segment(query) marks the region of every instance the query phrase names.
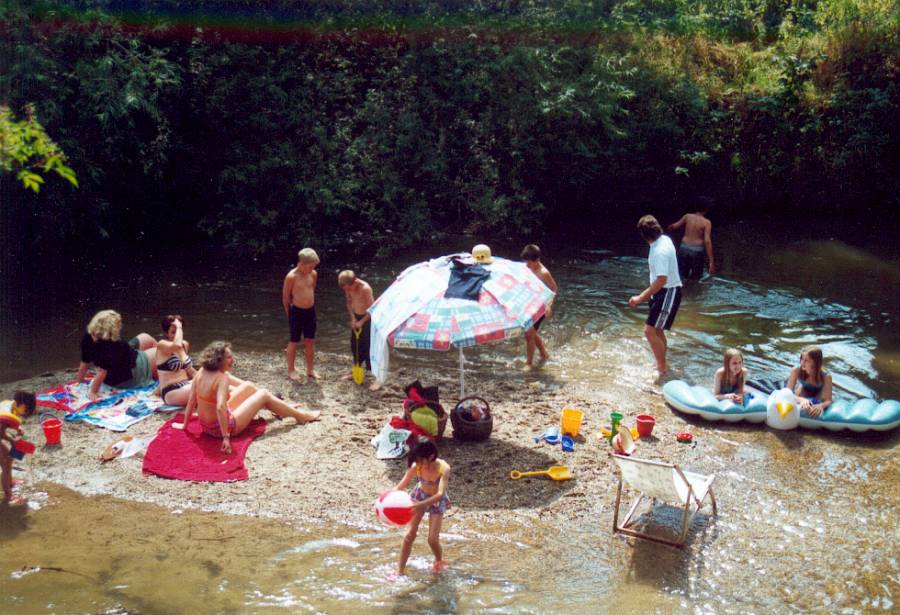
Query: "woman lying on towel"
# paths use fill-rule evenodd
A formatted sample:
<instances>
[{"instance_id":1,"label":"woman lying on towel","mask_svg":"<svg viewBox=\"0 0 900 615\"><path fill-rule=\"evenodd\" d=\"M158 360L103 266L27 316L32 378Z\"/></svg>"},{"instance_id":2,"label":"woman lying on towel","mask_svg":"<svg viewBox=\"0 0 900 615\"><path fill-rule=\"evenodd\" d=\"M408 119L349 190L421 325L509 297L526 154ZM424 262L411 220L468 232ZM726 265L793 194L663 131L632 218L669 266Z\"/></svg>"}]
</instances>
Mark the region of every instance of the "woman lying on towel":
<instances>
[{"instance_id":1,"label":"woman lying on towel","mask_svg":"<svg viewBox=\"0 0 900 615\"><path fill-rule=\"evenodd\" d=\"M159 395L167 405L185 406L190 395L191 380L196 373L188 353L189 345L183 336L183 318L179 315L169 315L162 319L162 329L166 337L158 342L156 354L156 366L159 378Z\"/></svg>"},{"instance_id":2,"label":"woman lying on towel","mask_svg":"<svg viewBox=\"0 0 900 615\"><path fill-rule=\"evenodd\" d=\"M202 430L208 435L223 440L221 451L231 453L230 437L243 431L260 410L267 409L280 417L293 417L299 424L319 419L320 411L304 411L286 403L266 390L257 388L253 383L237 379L229 373L235 362L229 342L216 341L210 344L201 354L201 367L194 379L185 411L184 423L172 424L175 429L184 429L196 408Z\"/></svg>"},{"instance_id":3,"label":"woman lying on towel","mask_svg":"<svg viewBox=\"0 0 900 615\"><path fill-rule=\"evenodd\" d=\"M142 333L126 342L121 339L122 319L118 312L111 310L103 310L94 315L87 327L87 331L81 341L81 360L76 378L78 382L83 381L91 364L97 368L97 373L92 380L89 393L90 400L97 399L101 383L120 388L127 388L147 386L155 380L155 366L156 340L147 333Z\"/></svg>"}]
</instances>

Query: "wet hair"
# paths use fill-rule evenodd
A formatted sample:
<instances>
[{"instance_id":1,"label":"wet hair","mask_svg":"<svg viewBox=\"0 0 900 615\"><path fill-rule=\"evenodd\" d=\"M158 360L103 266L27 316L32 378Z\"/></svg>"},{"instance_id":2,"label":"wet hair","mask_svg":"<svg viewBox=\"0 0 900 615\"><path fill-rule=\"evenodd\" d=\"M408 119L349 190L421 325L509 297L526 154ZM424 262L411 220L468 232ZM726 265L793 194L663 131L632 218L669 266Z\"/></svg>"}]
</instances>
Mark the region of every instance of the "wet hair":
<instances>
[{"instance_id":1,"label":"wet hair","mask_svg":"<svg viewBox=\"0 0 900 615\"><path fill-rule=\"evenodd\" d=\"M437 458L438 452L436 445L429 438L421 437L413 446L408 456L408 465L412 466L412 463L422 460L434 461Z\"/></svg>"},{"instance_id":2,"label":"wet hair","mask_svg":"<svg viewBox=\"0 0 900 615\"><path fill-rule=\"evenodd\" d=\"M637 228L643 240L652 242L659 238L662 234L662 229L659 223L655 217L651 215L645 215L638 220Z\"/></svg>"},{"instance_id":3,"label":"wet hair","mask_svg":"<svg viewBox=\"0 0 900 615\"><path fill-rule=\"evenodd\" d=\"M230 342L224 341L214 341L207 346L202 352L200 357L201 367L208 371L221 371L225 361L225 356L226 350L230 350L231 346Z\"/></svg>"},{"instance_id":4,"label":"wet hair","mask_svg":"<svg viewBox=\"0 0 900 615\"><path fill-rule=\"evenodd\" d=\"M351 285L356 280L356 276L353 270L342 270L338 276L338 280L339 286L343 288L343 287Z\"/></svg>"},{"instance_id":5,"label":"wet hair","mask_svg":"<svg viewBox=\"0 0 900 615\"><path fill-rule=\"evenodd\" d=\"M817 346L807 346L801 350L801 359L805 355L811 359L813 363L815 371L815 381L820 382L822 377L823 351ZM808 374L801 368L800 372L803 379L807 381L813 374Z\"/></svg>"},{"instance_id":6,"label":"wet hair","mask_svg":"<svg viewBox=\"0 0 900 615\"><path fill-rule=\"evenodd\" d=\"M167 334L170 327L177 320L181 322L183 327L184 323L184 320L182 316L178 314L164 316L161 322L162 331Z\"/></svg>"},{"instance_id":7,"label":"wet hair","mask_svg":"<svg viewBox=\"0 0 900 615\"><path fill-rule=\"evenodd\" d=\"M119 339L122 325L122 319L120 314L113 310L102 310L93 316L87 327L87 331L95 341L102 340L115 341Z\"/></svg>"},{"instance_id":8,"label":"wet hair","mask_svg":"<svg viewBox=\"0 0 900 615\"><path fill-rule=\"evenodd\" d=\"M723 366L724 368L722 383L723 385L727 384L735 387L735 390L740 390L744 384L744 374L743 369L737 376L734 382L731 381L730 363L735 357L740 358L743 363L743 358L741 352L734 348L728 348L724 354Z\"/></svg>"},{"instance_id":9,"label":"wet hair","mask_svg":"<svg viewBox=\"0 0 900 615\"><path fill-rule=\"evenodd\" d=\"M707 195L702 195L698 197L696 207L696 211L706 214L710 212L714 209L715 203L714 199Z\"/></svg>"},{"instance_id":10,"label":"wet hair","mask_svg":"<svg viewBox=\"0 0 900 615\"><path fill-rule=\"evenodd\" d=\"M15 404L24 406L25 410L24 416L27 417L34 413L36 406L36 394L26 391L19 390L14 393L14 400Z\"/></svg>"},{"instance_id":11,"label":"wet hair","mask_svg":"<svg viewBox=\"0 0 900 615\"><path fill-rule=\"evenodd\" d=\"M316 252L311 248L302 248L298 253L298 263L311 263L318 264L320 260Z\"/></svg>"},{"instance_id":12,"label":"wet hair","mask_svg":"<svg viewBox=\"0 0 900 615\"><path fill-rule=\"evenodd\" d=\"M523 249L519 257L526 261L534 261L539 260L541 256L540 249L537 245L533 244L527 244Z\"/></svg>"}]
</instances>

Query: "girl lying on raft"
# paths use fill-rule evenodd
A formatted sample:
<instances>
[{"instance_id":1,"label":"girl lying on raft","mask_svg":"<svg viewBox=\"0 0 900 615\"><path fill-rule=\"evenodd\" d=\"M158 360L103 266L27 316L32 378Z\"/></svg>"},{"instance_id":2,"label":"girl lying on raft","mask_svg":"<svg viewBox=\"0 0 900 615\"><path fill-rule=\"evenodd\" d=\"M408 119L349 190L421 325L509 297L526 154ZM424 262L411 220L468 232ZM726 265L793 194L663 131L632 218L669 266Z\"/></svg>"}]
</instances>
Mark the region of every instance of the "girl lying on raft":
<instances>
[{"instance_id":1,"label":"girl lying on raft","mask_svg":"<svg viewBox=\"0 0 900 615\"><path fill-rule=\"evenodd\" d=\"M832 376L823 369L823 354L821 349L815 346L810 346L803 349L800 356L800 365L793 368L787 382L787 388L791 389L797 397L800 406L810 417L819 417L832 402Z\"/></svg>"},{"instance_id":2,"label":"girl lying on raft","mask_svg":"<svg viewBox=\"0 0 900 615\"><path fill-rule=\"evenodd\" d=\"M240 434L260 410L267 409L278 416L294 418L299 424L319 419L320 411L304 411L283 401L264 389L259 389L252 383L235 378L229 373L235 362L229 342L216 341L210 344L201 354L201 367L194 379L185 411L184 423L174 423L173 428L182 429L189 421L196 408L202 430L209 436L222 439L222 452L231 453L230 436Z\"/></svg>"},{"instance_id":3,"label":"girl lying on raft","mask_svg":"<svg viewBox=\"0 0 900 615\"><path fill-rule=\"evenodd\" d=\"M743 404L744 394L744 385L747 379L748 371L744 366L742 354L736 349L730 348L725 351L723 365L715 373L713 389L716 399L721 400L727 399L736 404Z\"/></svg>"}]
</instances>

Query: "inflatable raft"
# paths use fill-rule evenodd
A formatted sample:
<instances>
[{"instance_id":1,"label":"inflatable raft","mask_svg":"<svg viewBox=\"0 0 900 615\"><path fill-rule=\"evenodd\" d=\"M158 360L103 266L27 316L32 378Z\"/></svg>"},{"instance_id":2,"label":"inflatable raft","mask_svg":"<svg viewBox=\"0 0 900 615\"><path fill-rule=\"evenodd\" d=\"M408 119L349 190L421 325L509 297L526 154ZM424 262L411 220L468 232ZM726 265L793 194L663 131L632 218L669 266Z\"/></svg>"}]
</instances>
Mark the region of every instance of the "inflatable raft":
<instances>
[{"instance_id":1,"label":"inflatable raft","mask_svg":"<svg viewBox=\"0 0 900 615\"><path fill-rule=\"evenodd\" d=\"M749 381L745 387L745 404L736 404L729 400L717 400L708 387L694 386L680 380L673 380L663 386L663 395L667 403L680 412L699 416L705 420L734 422L743 421L758 423L766 421L769 395L774 387L772 381ZM805 428L838 431L848 429L856 432L892 430L900 425L900 402L894 400L876 401L869 398L853 401L838 400L833 402L819 418L809 417L803 410L799 414L799 425Z\"/></svg>"}]
</instances>

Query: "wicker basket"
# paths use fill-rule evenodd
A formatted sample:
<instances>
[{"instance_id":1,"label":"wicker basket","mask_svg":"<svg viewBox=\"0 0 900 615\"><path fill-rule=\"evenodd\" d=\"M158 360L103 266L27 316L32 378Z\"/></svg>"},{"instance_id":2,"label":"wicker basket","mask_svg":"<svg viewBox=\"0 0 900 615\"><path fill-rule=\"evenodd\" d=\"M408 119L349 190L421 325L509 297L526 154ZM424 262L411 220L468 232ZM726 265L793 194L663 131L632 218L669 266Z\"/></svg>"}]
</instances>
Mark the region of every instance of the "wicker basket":
<instances>
[{"instance_id":1,"label":"wicker basket","mask_svg":"<svg viewBox=\"0 0 900 615\"><path fill-rule=\"evenodd\" d=\"M492 431L493 425L493 419L488 402L482 398L475 396L470 396L460 400L453 409L450 414L451 423L453 427L453 437L458 440L465 441L482 441L488 439ZM473 420L470 413L471 408L479 408L482 412L481 418Z\"/></svg>"}]
</instances>

